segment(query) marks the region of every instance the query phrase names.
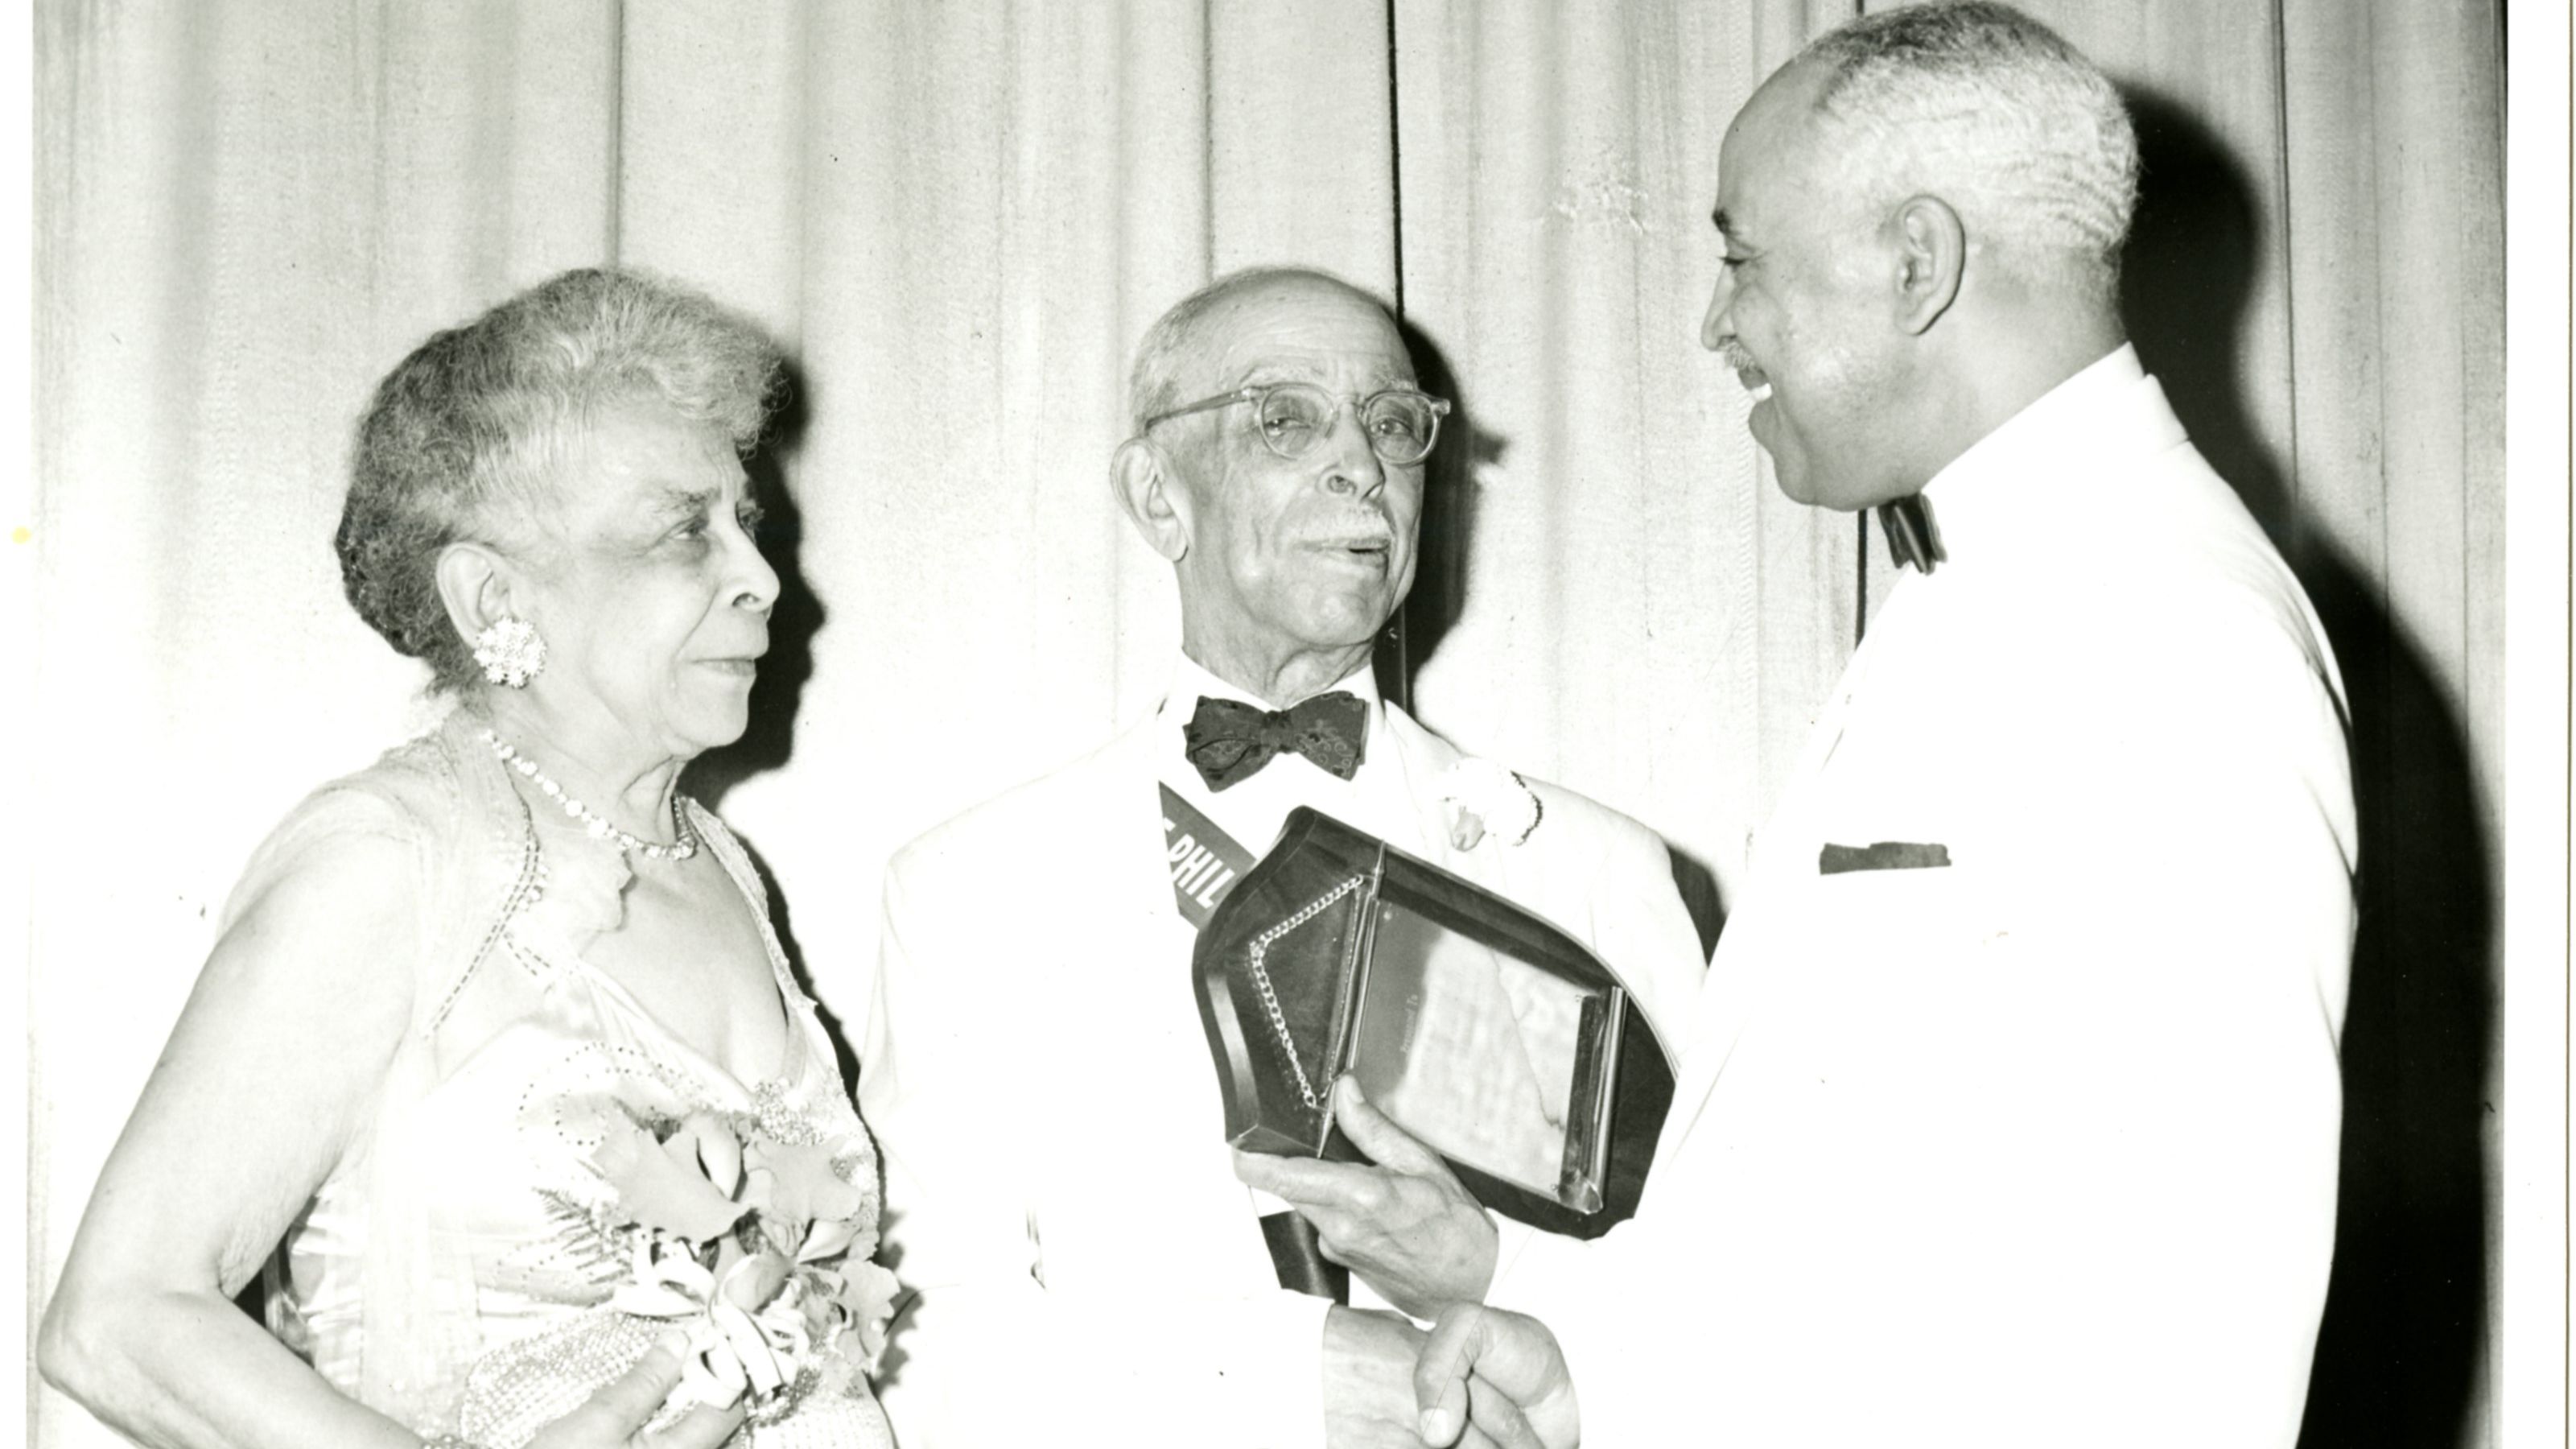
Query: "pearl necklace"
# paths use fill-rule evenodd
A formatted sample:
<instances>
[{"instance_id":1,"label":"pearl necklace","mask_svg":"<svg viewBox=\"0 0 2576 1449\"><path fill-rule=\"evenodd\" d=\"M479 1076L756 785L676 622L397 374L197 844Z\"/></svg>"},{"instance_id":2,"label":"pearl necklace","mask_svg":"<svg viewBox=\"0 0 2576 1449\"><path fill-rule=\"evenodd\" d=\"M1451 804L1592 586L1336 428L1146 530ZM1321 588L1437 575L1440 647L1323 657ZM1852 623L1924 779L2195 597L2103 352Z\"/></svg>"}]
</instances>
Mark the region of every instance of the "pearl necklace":
<instances>
[{"instance_id":1,"label":"pearl necklace","mask_svg":"<svg viewBox=\"0 0 2576 1449\"><path fill-rule=\"evenodd\" d=\"M615 844L621 851L637 852L652 860L687 861L699 851L699 840L689 823L682 799L675 791L671 805L676 841L668 845L647 841L612 824L563 790L560 785L488 727L479 734L501 760L531 782L546 797L559 803L567 816L582 823L591 838Z\"/></svg>"}]
</instances>

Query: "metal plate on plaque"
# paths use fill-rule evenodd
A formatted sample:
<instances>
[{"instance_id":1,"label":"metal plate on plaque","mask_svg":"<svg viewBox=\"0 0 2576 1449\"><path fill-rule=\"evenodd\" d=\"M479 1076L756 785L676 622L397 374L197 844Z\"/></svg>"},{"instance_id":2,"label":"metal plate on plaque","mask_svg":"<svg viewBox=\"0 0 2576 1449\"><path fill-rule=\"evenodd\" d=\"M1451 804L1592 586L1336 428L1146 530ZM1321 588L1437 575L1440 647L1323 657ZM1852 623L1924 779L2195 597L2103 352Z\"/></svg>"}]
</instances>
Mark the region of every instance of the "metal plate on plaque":
<instances>
[{"instance_id":1,"label":"metal plate on plaque","mask_svg":"<svg viewBox=\"0 0 2576 1449\"><path fill-rule=\"evenodd\" d=\"M1349 1071L1376 1107L1444 1158L1486 1207L1554 1232L1593 1237L1633 1213L1673 1089L1671 1061L1614 971L1566 933L1518 905L1331 818L1305 808L1293 811L1276 844L1230 892L1200 934L1193 959L1200 1009L1223 1089L1228 1141L1247 1150L1364 1160L1330 1120L1332 1081Z\"/></svg>"}]
</instances>

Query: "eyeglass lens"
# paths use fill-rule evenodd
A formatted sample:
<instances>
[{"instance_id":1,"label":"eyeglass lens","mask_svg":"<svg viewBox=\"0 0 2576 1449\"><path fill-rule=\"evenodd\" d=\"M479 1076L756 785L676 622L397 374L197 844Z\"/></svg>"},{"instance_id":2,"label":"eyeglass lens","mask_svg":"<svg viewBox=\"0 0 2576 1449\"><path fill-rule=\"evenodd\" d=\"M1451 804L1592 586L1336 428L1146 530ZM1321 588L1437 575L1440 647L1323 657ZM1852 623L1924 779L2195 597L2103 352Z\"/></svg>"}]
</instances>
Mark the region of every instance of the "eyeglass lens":
<instances>
[{"instance_id":1,"label":"eyeglass lens","mask_svg":"<svg viewBox=\"0 0 2576 1449\"><path fill-rule=\"evenodd\" d=\"M1341 402L1320 388L1300 383L1276 384L1257 400L1260 434L1275 454L1291 460L1305 455L1329 432ZM1427 399L1413 393L1383 392L1362 401L1360 417L1363 432L1377 456L1390 464L1405 465L1422 460L1432 447L1438 417Z\"/></svg>"}]
</instances>

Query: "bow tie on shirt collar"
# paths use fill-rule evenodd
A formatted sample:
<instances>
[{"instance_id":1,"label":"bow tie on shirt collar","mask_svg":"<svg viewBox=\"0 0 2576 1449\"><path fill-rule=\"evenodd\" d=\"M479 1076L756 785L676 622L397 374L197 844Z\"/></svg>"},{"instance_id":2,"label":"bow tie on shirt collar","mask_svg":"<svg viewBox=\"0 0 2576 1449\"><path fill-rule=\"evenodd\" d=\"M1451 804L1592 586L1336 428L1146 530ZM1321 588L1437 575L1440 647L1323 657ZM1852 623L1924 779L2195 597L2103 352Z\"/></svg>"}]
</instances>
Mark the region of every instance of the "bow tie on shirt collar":
<instances>
[{"instance_id":1,"label":"bow tie on shirt collar","mask_svg":"<svg viewBox=\"0 0 2576 1449\"><path fill-rule=\"evenodd\" d=\"M1268 710L1239 701L1202 697L1185 729L1185 754L1211 790L1222 791L1259 771L1282 751L1295 752L1338 778L1351 779L1364 758L1368 705L1347 691L1333 691L1307 699L1286 710Z\"/></svg>"},{"instance_id":2,"label":"bow tie on shirt collar","mask_svg":"<svg viewBox=\"0 0 2576 1449\"><path fill-rule=\"evenodd\" d=\"M1933 571L1935 564L1946 557L1927 502L1919 493L1885 503L1876 508L1892 561L1898 566L1911 566L1926 575Z\"/></svg>"}]
</instances>

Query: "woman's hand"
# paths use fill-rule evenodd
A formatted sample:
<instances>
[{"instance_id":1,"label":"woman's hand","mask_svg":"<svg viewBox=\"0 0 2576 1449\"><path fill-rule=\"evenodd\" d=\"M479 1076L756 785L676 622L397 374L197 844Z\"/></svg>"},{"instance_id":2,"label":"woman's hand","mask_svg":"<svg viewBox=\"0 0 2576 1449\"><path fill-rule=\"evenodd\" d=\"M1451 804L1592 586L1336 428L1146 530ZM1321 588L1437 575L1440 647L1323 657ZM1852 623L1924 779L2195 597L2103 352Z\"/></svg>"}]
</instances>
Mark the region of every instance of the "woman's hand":
<instances>
[{"instance_id":1,"label":"woman's hand","mask_svg":"<svg viewBox=\"0 0 2576 1449\"><path fill-rule=\"evenodd\" d=\"M656 1415L682 1377L684 1359L680 1350L659 1343L622 1376L599 1389L585 1404L547 1425L528 1441L527 1449L717 1449L743 1421L747 1408L740 1399L723 1408L700 1404L666 1427L649 1432L643 1427Z\"/></svg>"}]
</instances>

